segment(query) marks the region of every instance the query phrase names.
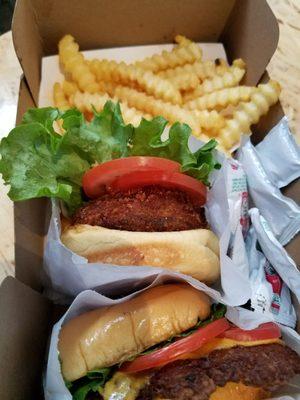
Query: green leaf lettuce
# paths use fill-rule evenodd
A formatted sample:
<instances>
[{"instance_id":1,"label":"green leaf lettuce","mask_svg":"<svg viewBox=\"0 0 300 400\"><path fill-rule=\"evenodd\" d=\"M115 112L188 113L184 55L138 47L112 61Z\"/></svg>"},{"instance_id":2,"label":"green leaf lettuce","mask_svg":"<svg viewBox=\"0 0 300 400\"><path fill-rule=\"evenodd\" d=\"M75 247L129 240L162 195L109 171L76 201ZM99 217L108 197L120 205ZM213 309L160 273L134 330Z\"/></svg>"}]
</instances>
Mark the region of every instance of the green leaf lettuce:
<instances>
[{"instance_id":1,"label":"green leaf lettuce","mask_svg":"<svg viewBox=\"0 0 300 400\"><path fill-rule=\"evenodd\" d=\"M210 141L193 154L189 149L188 142L192 130L185 124L175 123L170 129L166 139L161 138L168 122L163 117L156 117L149 121L143 119L138 127L124 124L119 105L108 101L101 113L95 112L94 117L91 122L87 122L82 113L74 109L63 112L51 107L36 109L29 109L25 114L21 124L12 130L0 143L0 171L6 184L10 185L9 197L15 201L24 200L41 197L53 197L64 201L72 214L83 202L81 191L81 183L84 173L95 164L118 158L140 155L162 157L179 162L182 167L182 172L192 176L208 185L210 172L215 168L221 167L214 160L213 151L217 144L215 140ZM54 127L57 120L64 130L64 134L57 133Z\"/></svg>"},{"instance_id":2,"label":"green leaf lettuce","mask_svg":"<svg viewBox=\"0 0 300 400\"><path fill-rule=\"evenodd\" d=\"M74 400L85 400L89 392L101 392L101 391L105 384L110 378L112 374L112 368L101 368L93 371L89 371L85 377L81 378L74 382L70 383L66 383L66 385L70 391Z\"/></svg>"}]
</instances>

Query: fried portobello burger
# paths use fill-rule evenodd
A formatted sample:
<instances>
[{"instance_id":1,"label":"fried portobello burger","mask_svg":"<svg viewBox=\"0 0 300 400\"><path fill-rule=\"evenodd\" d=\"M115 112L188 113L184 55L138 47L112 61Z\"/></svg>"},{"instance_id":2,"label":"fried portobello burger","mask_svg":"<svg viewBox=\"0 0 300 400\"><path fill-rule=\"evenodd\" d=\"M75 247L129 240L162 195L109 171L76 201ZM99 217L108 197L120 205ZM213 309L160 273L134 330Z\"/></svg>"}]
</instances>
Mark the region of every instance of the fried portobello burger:
<instances>
[{"instance_id":1,"label":"fried portobello burger","mask_svg":"<svg viewBox=\"0 0 300 400\"><path fill-rule=\"evenodd\" d=\"M142 265L169 268L192 276L206 283L213 283L219 276L219 250L218 239L208 226L205 216L203 206L206 200L207 187L201 182L192 177L180 172L180 163L158 157L134 156L106 162L91 169L83 177L83 190L90 200L75 213L70 224L65 224L61 238L62 242L74 252L85 257L91 262L100 262L119 265Z\"/></svg>"},{"instance_id":2,"label":"fried portobello burger","mask_svg":"<svg viewBox=\"0 0 300 400\"><path fill-rule=\"evenodd\" d=\"M300 373L300 357L280 340L280 331L275 323L264 324L251 331L244 331L231 325L224 316L226 307L219 305L211 305L209 297L186 284L168 284L149 289L128 301L114 306L97 309L80 315L64 324L59 335L58 348L62 374L74 400L114 400L118 399L131 400L172 400L256 400L269 398L295 375Z\"/></svg>"},{"instance_id":3,"label":"fried portobello burger","mask_svg":"<svg viewBox=\"0 0 300 400\"><path fill-rule=\"evenodd\" d=\"M156 117L151 120L142 119L139 126L125 125L119 105L108 101L102 111L93 115L89 122L79 110L62 111L52 107L28 110L23 117L22 124L13 129L0 143L0 171L6 184L10 185L9 197L14 201L45 197L59 199L64 214L61 241L74 252L87 258L89 262L101 262L106 264L162 267L188 274L206 283L217 281L220 273L218 239L210 229L204 215L204 206L209 185L210 172L221 167L213 153L218 143L213 139L195 151L191 151L189 145L191 130L188 125L177 123L169 127L167 137L163 137L168 122L163 117Z\"/></svg>"},{"instance_id":4,"label":"fried portobello burger","mask_svg":"<svg viewBox=\"0 0 300 400\"><path fill-rule=\"evenodd\" d=\"M97 262L122 266L149 266L166 268L190 275L203 282L210 284L216 281L220 275L219 246L217 237L210 229L206 220L204 211L209 183L208 179L210 171L221 166L214 160L213 151L217 143L213 140L194 153L189 150L188 143L190 131L186 125L175 124L170 130L168 140L162 141L161 136L167 122L159 117L151 121L143 120L138 128L134 128L127 142L125 157L118 157L112 153L114 159L99 163L84 173L82 180L82 190L85 196L83 205L77 209L69 221L64 221L61 241L74 252L87 258L89 262ZM125 142L127 131L121 133Z\"/></svg>"}]
</instances>

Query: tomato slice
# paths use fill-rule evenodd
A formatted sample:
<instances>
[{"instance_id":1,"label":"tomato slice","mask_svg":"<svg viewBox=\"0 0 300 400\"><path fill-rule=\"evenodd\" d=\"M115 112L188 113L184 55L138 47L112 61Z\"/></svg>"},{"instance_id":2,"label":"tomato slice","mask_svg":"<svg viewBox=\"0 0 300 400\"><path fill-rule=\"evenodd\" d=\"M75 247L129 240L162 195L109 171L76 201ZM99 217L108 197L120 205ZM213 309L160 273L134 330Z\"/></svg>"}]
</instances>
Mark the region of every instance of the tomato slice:
<instances>
[{"instance_id":1,"label":"tomato slice","mask_svg":"<svg viewBox=\"0 0 300 400\"><path fill-rule=\"evenodd\" d=\"M207 190L206 186L201 182L189 176L179 172L161 171L160 170L154 171L146 170L148 171L138 171L123 175L113 181L107 190L112 192L125 191L132 188L147 186L152 185L156 185L172 189L177 189L183 191L189 195L200 206L206 203Z\"/></svg>"},{"instance_id":2,"label":"tomato slice","mask_svg":"<svg viewBox=\"0 0 300 400\"><path fill-rule=\"evenodd\" d=\"M106 187L110 184L117 178L135 171L161 170L167 172L180 172L180 164L174 161L158 157L145 157L133 156L109 161L94 167L84 174L82 182L83 188L86 195L91 198L96 198L106 192Z\"/></svg>"},{"instance_id":3,"label":"tomato slice","mask_svg":"<svg viewBox=\"0 0 300 400\"><path fill-rule=\"evenodd\" d=\"M164 365L174 360L183 354L191 352L198 349L213 338L219 335L230 327L230 325L226 318L222 318L208 324L207 326L199 328L196 332L185 338L179 339L170 345L147 355L140 356L133 361L124 364L119 370L130 373L133 373L153 368Z\"/></svg>"},{"instance_id":4,"label":"tomato slice","mask_svg":"<svg viewBox=\"0 0 300 400\"><path fill-rule=\"evenodd\" d=\"M280 329L277 324L271 322L262 324L255 329L251 330L243 330L237 327L233 327L228 330L220 335L220 337L234 340L239 341L254 341L272 339L276 339L281 337Z\"/></svg>"}]
</instances>

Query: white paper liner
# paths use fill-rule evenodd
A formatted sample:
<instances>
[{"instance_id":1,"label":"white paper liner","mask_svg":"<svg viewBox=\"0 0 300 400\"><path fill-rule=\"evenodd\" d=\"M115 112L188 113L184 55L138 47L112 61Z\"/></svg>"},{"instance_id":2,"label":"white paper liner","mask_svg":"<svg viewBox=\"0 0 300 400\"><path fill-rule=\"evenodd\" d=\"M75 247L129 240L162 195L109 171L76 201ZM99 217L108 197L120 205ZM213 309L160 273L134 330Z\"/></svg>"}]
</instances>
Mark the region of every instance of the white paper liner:
<instances>
[{"instance_id":1,"label":"white paper liner","mask_svg":"<svg viewBox=\"0 0 300 400\"><path fill-rule=\"evenodd\" d=\"M54 325L51 338L46 374L44 380L45 400L72 400L72 396L66 387L61 373L57 347L59 332L62 324L78 315L96 308L118 304L130 299L138 293L133 294L118 300L113 300L90 290L87 290L78 295L63 317ZM266 316L249 311L238 307L234 308L229 307L226 315L229 320L238 326L244 329L253 329L262 323L271 321ZM282 334L286 342L289 346L300 354L300 336L290 328L282 327ZM290 397L275 397L274 399L280 400L289 399L299 399L300 395L293 394L294 388L288 387L282 391L282 395L290 395ZM164 278L159 277L152 283L151 287L156 286L164 282L167 277L166 274ZM298 376L292 383L300 388L300 377ZM211 295L210 291L204 290L207 294ZM215 297L211 297L215 300L218 301Z\"/></svg>"}]
</instances>

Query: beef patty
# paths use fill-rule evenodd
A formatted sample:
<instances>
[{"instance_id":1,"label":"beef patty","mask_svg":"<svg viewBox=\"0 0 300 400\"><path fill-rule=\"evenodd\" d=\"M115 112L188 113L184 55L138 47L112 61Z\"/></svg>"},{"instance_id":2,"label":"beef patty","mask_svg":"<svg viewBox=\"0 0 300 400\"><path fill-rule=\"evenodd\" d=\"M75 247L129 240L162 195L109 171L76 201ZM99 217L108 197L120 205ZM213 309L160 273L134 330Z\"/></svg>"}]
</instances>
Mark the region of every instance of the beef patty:
<instances>
[{"instance_id":1,"label":"beef patty","mask_svg":"<svg viewBox=\"0 0 300 400\"><path fill-rule=\"evenodd\" d=\"M183 192L160 187L150 186L148 187L132 189L126 192L111 194L106 194L82 207L76 212L73 218L73 224L86 224L120 230L148 232L177 231L203 228L207 228L207 223L205 217L203 208L195 205L188 196Z\"/></svg>"},{"instance_id":2,"label":"beef patty","mask_svg":"<svg viewBox=\"0 0 300 400\"><path fill-rule=\"evenodd\" d=\"M157 397L180 400L208 400L210 395L215 391L217 386L223 387L228 381L237 382L241 382L246 385L259 387L272 392L288 382L294 375L300 373L300 358L297 353L286 346L278 344L269 344L250 347L244 347L240 346L228 349L218 350L212 352L207 357L196 360L180 360L169 364L157 371L153 374L148 385L142 389L138 396L137 400L151 400Z\"/></svg>"}]
</instances>

